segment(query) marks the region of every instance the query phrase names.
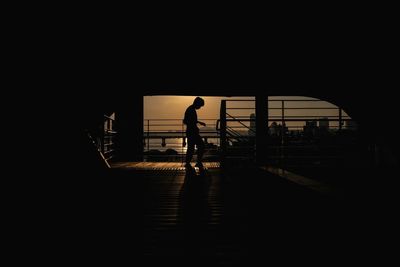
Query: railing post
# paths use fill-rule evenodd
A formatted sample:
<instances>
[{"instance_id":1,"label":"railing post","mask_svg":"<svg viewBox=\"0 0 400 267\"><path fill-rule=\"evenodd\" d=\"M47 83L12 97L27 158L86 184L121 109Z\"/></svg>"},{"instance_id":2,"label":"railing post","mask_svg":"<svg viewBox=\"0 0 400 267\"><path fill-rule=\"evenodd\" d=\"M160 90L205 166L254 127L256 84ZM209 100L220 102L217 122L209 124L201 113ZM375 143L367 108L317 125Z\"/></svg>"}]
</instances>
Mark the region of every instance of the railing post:
<instances>
[{"instance_id":1,"label":"railing post","mask_svg":"<svg viewBox=\"0 0 400 267\"><path fill-rule=\"evenodd\" d=\"M261 164L261 165L266 163L267 155L268 131L268 97L265 95L257 95L256 98L256 160L257 164Z\"/></svg>"},{"instance_id":2,"label":"railing post","mask_svg":"<svg viewBox=\"0 0 400 267\"><path fill-rule=\"evenodd\" d=\"M342 123L343 125L342 116L342 110L343 109L339 108L339 131L343 130L342 129Z\"/></svg>"},{"instance_id":3,"label":"railing post","mask_svg":"<svg viewBox=\"0 0 400 267\"><path fill-rule=\"evenodd\" d=\"M285 128L284 130L285 120L285 111L284 100L282 100L281 103L281 126L282 124L281 133L281 145L285 144L284 143L284 136Z\"/></svg>"},{"instance_id":4,"label":"railing post","mask_svg":"<svg viewBox=\"0 0 400 267\"><path fill-rule=\"evenodd\" d=\"M151 147L149 146L150 140L149 136L150 134L150 120L147 120L147 151L151 150L149 148Z\"/></svg>"},{"instance_id":5,"label":"railing post","mask_svg":"<svg viewBox=\"0 0 400 267\"><path fill-rule=\"evenodd\" d=\"M283 168L285 155L284 150L285 131L285 102L283 99L281 102L281 134L281 138L280 155L280 164L281 168Z\"/></svg>"},{"instance_id":6,"label":"railing post","mask_svg":"<svg viewBox=\"0 0 400 267\"><path fill-rule=\"evenodd\" d=\"M186 146L185 142L184 125L182 120L181 123L181 127L182 139L181 154L181 162L183 166L184 162L184 157L185 159L184 151L184 147Z\"/></svg>"},{"instance_id":7,"label":"railing post","mask_svg":"<svg viewBox=\"0 0 400 267\"><path fill-rule=\"evenodd\" d=\"M227 145L226 132L227 123L226 120L226 100L221 100L220 113L220 138L221 158L221 163L224 163L225 161Z\"/></svg>"}]
</instances>

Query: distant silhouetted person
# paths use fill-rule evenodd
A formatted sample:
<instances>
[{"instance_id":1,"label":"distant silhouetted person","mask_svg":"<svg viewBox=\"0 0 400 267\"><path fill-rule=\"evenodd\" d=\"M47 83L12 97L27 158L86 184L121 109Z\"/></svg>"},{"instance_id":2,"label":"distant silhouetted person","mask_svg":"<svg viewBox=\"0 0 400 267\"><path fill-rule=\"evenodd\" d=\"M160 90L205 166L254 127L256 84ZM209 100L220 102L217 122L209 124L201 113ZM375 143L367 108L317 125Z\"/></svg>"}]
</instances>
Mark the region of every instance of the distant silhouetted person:
<instances>
[{"instance_id":1,"label":"distant silhouetted person","mask_svg":"<svg viewBox=\"0 0 400 267\"><path fill-rule=\"evenodd\" d=\"M201 108L204 104L204 100L200 97L196 97L192 105L187 108L185 114L183 122L186 126L187 148L186 159L186 163L185 167L191 167L190 163L192 159L195 145L196 145L197 149L197 162L195 166L201 168L203 167L202 162L202 158L204 151L205 146L203 141L199 133L199 129L196 124L206 126L206 124L202 122L197 120L197 115L196 110Z\"/></svg>"},{"instance_id":2,"label":"distant silhouetted person","mask_svg":"<svg viewBox=\"0 0 400 267\"><path fill-rule=\"evenodd\" d=\"M269 128L270 134L271 136L275 136L278 135L278 126L276 122L274 120L270 126L270 130Z\"/></svg>"}]
</instances>

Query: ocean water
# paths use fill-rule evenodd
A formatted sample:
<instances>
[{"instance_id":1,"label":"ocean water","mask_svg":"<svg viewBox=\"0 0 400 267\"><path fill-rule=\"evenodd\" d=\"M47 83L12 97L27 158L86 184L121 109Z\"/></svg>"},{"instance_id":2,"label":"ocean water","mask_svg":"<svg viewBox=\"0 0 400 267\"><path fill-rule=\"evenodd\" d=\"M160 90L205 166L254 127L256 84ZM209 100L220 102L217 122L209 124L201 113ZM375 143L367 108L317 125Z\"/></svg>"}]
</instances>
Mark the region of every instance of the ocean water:
<instances>
[{"instance_id":1,"label":"ocean water","mask_svg":"<svg viewBox=\"0 0 400 267\"><path fill-rule=\"evenodd\" d=\"M187 150L187 145L183 147L183 143L182 138L176 138L172 139L166 139L165 142L165 146L162 145L162 139L150 139L149 143L147 138L145 141L144 150L145 152L151 150L158 150L162 152L164 152L168 149L172 149L176 151L180 154L185 154ZM216 138L212 138L207 140L209 144L213 144L219 146L219 140Z\"/></svg>"}]
</instances>

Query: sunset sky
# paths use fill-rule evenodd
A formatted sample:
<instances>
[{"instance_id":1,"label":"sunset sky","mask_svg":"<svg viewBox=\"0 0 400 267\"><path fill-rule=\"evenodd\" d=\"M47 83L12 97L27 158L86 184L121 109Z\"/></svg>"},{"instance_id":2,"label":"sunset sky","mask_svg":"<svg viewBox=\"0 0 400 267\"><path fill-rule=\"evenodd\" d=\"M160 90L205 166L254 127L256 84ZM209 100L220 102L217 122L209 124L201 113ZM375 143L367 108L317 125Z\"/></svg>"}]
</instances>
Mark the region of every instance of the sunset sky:
<instances>
[{"instance_id":1,"label":"sunset sky","mask_svg":"<svg viewBox=\"0 0 400 267\"><path fill-rule=\"evenodd\" d=\"M195 97L191 96L144 96L144 119L182 119L185 111L188 106L192 104ZM215 119L219 118L221 100L224 99L230 100L241 99L254 100L254 97L202 97L205 101L205 106L198 110L197 111L199 120L204 119ZM320 116L337 116L337 110L286 110L285 115L314 115L316 114ZM285 107L335 107L336 106L326 102L286 102ZM254 101L252 102L228 102L227 107L237 107L254 108ZM230 110L229 113L236 115L248 116L255 111L253 110ZM314 99L307 97L269 97L270 100L283 99L287 100L292 99L303 100ZM270 107L281 107L281 102L270 102ZM270 110L270 115L280 116L280 110Z\"/></svg>"},{"instance_id":2,"label":"sunset sky","mask_svg":"<svg viewBox=\"0 0 400 267\"><path fill-rule=\"evenodd\" d=\"M195 96L144 96L144 131L163 133L173 131L182 132L185 128L182 122L186 108L192 104ZM308 100L316 100L315 98L292 96L277 96L273 97L269 97L269 113L270 119L279 119L278 124L281 124L281 109L282 101L272 101L275 100L303 100L301 101L286 101L284 105L290 109L285 110L285 117L287 120L289 116L311 116L317 120L323 117L338 116L339 112L336 106L324 101L305 101ZM255 104L254 97L202 97L205 101L205 105L197 111L198 116L198 120L205 122L208 126L204 127L199 125L200 131L207 132L215 131L217 121L220 117L220 110L221 100L227 100L227 108L246 108L241 110L235 109L227 110L227 113L238 119L242 118L249 119L251 114L255 112ZM245 121L228 121L227 125L236 131L248 133L250 126L250 120ZM309 118L304 118L304 120L298 121L285 121L286 126L291 130L303 130L303 128ZM173 140L169 139L167 148L180 149L183 154L186 148L182 148L182 140ZM155 139L147 143L152 148L160 149L161 140ZM332 129L337 128L339 124L337 121L330 121L328 126ZM323 108L321 109L303 109L305 108ZM248 100L246 101L228 101L231 100L240 100ZM343 112L344 119L347 114ZM289 108L303 108L301 109L291 109ZM269 121L270 126L273 121Z\"/></svg>"},{"instance_id":3,"label":"sunset sky","mask_svg":"<svg viewBox=\"0 0 400 267\"><path fill-rule=\"evenodd\" d=\"M186 108L192 104L195 97L191 96L145 96L144 99L144 119L182 119L184 115ZM198 110L197 111L198 117L202 119L212 119L219 118L220 107L220 103L222 99L255 99L248 97L247 98L241 97L233 97L229 98L225 97L202 97L205 101L205 106Z\"/></svg>"}]
</instances>

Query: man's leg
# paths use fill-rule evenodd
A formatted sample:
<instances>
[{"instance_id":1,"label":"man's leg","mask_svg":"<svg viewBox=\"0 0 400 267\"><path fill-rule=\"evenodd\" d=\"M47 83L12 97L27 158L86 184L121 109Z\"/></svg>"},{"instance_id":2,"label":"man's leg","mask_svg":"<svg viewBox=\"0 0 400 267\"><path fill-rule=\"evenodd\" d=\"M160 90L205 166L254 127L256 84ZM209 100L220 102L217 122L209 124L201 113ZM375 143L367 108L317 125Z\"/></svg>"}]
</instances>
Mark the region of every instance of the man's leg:
<instances>
[{"instance_id":1,"label":"man's leg","mask_svg":"<svg viewBox=\"0 0 400 267\"><path fill-rule=\"evenodd\" d=\"M205 145L201 137L199 135L196 139L197 155L197 162L199 165L202 161L203 156L205 147Z\"/></svg>"},{"instance_id":2,"label":"man's leg","mask_svg":"<svg viewBox=\"0 0 400 267\"><path fill-rule=\"evenodd\" d=\"M186 158L186 164L189 165L191 161L193 156L195 143L193 139L193 137L188 136L187 139L188 142L187 143L188 148L187 146Z\"/></svg>"}]
</instances>

